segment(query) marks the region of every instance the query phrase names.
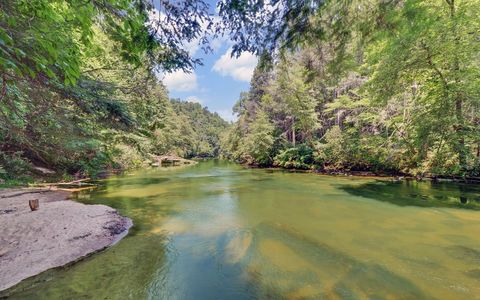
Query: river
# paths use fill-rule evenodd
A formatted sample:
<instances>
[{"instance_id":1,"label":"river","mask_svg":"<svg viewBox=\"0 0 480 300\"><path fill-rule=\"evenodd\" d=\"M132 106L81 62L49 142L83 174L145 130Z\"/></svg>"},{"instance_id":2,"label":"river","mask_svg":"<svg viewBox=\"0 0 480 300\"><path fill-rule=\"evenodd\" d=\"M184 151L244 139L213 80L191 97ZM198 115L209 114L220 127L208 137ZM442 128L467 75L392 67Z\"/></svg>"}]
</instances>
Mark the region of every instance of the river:
<instances>
[{"instance_id":1,"label":"river","mask_svg":"<svg viewBox=\"0 0 480 300\"><path fill-rule=\"evenodd\" d=\"M89 204L107 204L133 219L134 225L128 236L111 248L72 265L49 271L21 283L8 292L13 299L298 299L480 299L480 187L471 185L407 181L393 182L371 178L327 176L274 170L250 169L220 161L209 161L185 168L146 170L107 179L96 191L76 195L77 200Z\"/></svg>"}]
</instances>

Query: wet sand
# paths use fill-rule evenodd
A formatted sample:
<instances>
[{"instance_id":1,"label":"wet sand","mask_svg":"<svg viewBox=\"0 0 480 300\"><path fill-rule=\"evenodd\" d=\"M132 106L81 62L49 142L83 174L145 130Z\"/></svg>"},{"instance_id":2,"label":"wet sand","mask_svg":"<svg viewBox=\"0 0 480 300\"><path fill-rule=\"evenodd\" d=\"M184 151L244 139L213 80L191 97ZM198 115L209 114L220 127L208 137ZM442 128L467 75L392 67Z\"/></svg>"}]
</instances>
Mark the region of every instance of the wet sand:
<instances>
[{"instance_id":1,"label":"wet sand","mask_svg":"<svg viewBox=\"0 0 480 300\"><path fill-rule=\"evenodd\" d=\"M131 220L118 214L116 210L104 205L87 205L66 199L71 194L66 191L56 191L41 189L5 189L0 191L0 291L8 288L18 283L24 279L38 274L48 269L61 266L78 260L90 254L101 250L112 245L125 236L132 225ZM28 201L39 198L39 210L31 212Z\"/></svg>"}]
</instances>

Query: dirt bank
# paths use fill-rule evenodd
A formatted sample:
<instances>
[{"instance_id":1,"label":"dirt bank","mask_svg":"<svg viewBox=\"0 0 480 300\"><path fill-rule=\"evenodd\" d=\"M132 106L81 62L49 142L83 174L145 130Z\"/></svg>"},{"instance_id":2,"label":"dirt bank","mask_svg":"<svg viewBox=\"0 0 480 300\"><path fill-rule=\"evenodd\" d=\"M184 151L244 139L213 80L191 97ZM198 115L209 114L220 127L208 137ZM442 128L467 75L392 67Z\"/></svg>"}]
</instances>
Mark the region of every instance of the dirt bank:
<instances>
[{"instance_id":1,"label":"dirt bank","mask_svg":"<svg viewBox=\"0 0 480 300\"><path fill-rule=\"evenodd\" d=\"M125 236L132 225L131 220L118 214L115 209L102 205L87 205L68 200L69 192L61 191L22 189L5 189L0 191L0 290L6 289L18 283L25 278L33 276L51 268L58 267L110 246ZM32 212L29 207L28 200L39 199L40 206L39 210Z\"/></svg>"}]
</instances>

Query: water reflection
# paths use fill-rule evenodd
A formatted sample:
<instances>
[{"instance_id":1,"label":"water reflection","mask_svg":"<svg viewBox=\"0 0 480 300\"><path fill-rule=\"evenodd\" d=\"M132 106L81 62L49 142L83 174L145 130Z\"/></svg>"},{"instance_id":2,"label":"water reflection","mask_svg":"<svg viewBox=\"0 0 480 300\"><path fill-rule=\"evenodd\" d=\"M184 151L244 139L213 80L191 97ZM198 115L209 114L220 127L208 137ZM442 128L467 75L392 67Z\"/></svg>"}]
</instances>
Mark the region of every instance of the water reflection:
<instances>
[{"instance_id":1,"label":"water reflection","mask_svg":"<svg viewBox=\"0 0 480 300\"><path fill-rule=\"evenodd\" d=\"M398 183L382 182L364 178L346 178L245 168L221 162L205 162L188 168L146 171L107 180L95 192L79 194L78 200L90 204L107 204L133 219L134 225L129 235L117 245L110 249L71 266L47 272L0 294L15 299L59 299L63 298L110 299L402 299L480 299L480 239L480 218L477 199L479 190L474 186L409 182Z\"/></svg>"},{"instance_id":2,"label":"water reflection","mask_svg":"<svg viewBox=\"0 0 480 300\"><path fill-rule=\"evenodd\" d=\"M341 189L353 195L389 202L397 205L404 206L437 207L450 207L480 210L480 190L479 186L473 184L457 183L426 181L428 182L419 182L412 180L406 180L398 182L376 181L354 186L353 185L341 186Z\"/></svg>"}]
</instances>

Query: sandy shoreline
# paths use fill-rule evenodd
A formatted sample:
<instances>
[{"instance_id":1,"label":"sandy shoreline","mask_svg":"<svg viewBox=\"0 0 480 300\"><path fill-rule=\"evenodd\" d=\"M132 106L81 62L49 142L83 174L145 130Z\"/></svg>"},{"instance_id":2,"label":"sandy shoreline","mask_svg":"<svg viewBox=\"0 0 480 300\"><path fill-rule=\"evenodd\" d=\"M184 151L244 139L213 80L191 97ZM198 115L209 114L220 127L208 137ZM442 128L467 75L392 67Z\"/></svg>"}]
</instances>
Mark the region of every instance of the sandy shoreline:
<instances>
[{"instance_id":1,"label":"sandy shoreline","mask_svg":"<svg viewBox=\"0 0 480 300\"><path fill-rule=\"evenodd\" d=\"M73 201L67 199L70 193L65 191L53 191L38 189L6 189L0 191L0 291L11 287L24 279L38 274L48 269L61 266L103 249L113 244L125 236L132 225L131 220L118 214L116 210L104 205L87 205ZM31 212L27 201L33 199L39 199L40 207L38 211Z\"/></svg>"}]
</instances>

